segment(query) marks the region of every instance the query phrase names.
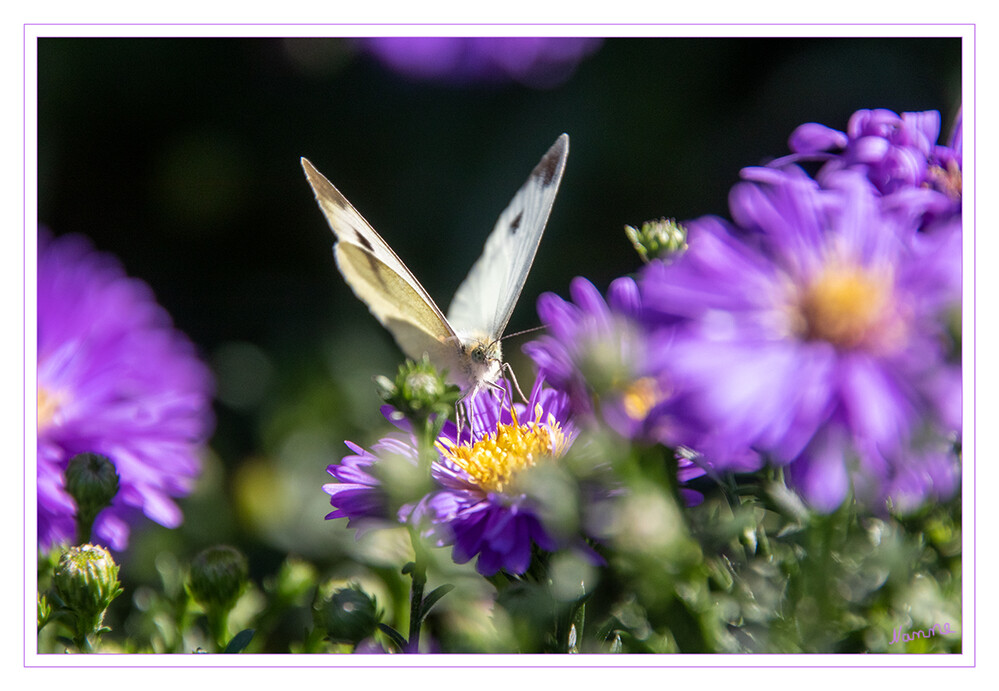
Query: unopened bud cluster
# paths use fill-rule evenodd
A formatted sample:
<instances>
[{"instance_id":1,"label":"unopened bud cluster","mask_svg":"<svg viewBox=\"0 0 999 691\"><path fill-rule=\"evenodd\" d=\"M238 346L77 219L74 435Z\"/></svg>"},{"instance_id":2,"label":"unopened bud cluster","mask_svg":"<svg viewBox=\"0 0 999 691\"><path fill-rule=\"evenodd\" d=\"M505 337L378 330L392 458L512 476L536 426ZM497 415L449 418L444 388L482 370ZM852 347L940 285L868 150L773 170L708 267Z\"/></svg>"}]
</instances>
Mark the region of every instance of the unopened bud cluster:
<instances>
[{"instance_id":1,"label":"unopened bud cluster","mask_svg":"<svg viewBox=\"0 0 999 691\"><path fill-rule=\"evenodd\" d=\"M626 235L633 245L641 258L646 263L655 259L667 259L687 249L687 230L673 219L662 218L657 220L643 223L640 229L630 226L625 226Z\"/></svg>"},{"instance_id":2,"label":"unopened bud cluster","mask_svg":"<svg viewBox=\"0 0 999 691\"><path fill-rule=\"evenodd\" d=\"M381 397L389 404L406 416L424 420L429 415L452 411L460 395L458 387L448 383L426 357L418 362L408 360L400 366L394 380L384 377L378 377L376 381Z\"/></svg>"}]
</instances>

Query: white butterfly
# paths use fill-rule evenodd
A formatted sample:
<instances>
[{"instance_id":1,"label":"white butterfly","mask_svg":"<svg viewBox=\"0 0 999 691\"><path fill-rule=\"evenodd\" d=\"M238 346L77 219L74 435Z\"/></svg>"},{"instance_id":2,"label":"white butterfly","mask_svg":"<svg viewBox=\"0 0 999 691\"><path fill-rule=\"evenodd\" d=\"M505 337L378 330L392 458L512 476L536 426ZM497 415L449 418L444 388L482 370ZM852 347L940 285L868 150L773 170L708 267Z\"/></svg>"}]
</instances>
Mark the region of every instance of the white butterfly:
<instances>
[{"instance_id":1,"label":"white butterfly","mask_svg":"<svg viewBox=\"0 0 999 691\"><path fill-rule=\"evenodd\" d=\"M390 331L405 355L416 360L426 354L438 369L447 370L449 379L461 388L463 400L485 388L495 388L504 368L500 340L526 281L558 189L568 155L568 135L563 133L546 153L498 219L482 253L455 294L446 317L398 256L342 195L305 157L301 161L318 203L336 237L334 253L338 268L355 294L367 305L374 316Z\"/></svg>"}]
</instances>

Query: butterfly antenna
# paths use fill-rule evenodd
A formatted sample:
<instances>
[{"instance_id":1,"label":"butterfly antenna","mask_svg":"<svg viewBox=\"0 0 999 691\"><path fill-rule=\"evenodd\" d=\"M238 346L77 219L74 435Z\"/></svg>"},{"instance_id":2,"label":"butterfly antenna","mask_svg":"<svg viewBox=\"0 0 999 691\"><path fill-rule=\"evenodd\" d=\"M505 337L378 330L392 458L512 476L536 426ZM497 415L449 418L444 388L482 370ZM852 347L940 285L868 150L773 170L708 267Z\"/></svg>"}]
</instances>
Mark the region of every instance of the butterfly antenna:
<instances>
[{"instance_id":1,"label":"butterfly antenna","mask_svg":"<svg viewBox=\"0 0 999 691\"><path fill-rule=\"evenodd\" d=\"M500 341L517 336L527 334L546 329L548 327L545 325L541 325L527 329L502 336L496 340Z\"/></svg>"}]
</instances>

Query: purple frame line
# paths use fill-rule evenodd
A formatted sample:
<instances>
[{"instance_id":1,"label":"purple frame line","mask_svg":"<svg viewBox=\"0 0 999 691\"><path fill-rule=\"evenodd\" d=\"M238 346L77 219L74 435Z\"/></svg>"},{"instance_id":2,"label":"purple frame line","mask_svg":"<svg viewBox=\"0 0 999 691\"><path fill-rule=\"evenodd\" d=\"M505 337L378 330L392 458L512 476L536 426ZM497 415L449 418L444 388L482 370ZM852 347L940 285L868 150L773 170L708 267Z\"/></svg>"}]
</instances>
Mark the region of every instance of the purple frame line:
<instances>
[{"instance_id":1,"label":"purple frame line","mask_svg":"<svg viewBox=\"0 0 999 691\"><path fill-rule=\"evenodd\" d=\"M124 23L72 23L67 26L824 26L820 24L798 23L745 23L741 24L687 23L595 23L587 22L565 23L546 22L478 23L464 22L442 23L417 23L363 22L310 24L292 23ZM386 668L413 669L473 669L493 667L516 669L557 669L561 668L626 669L718 668L719 665L457 665L346 665L351 669L382 669ZM971 665L963 665L725 665L724 668L751 669L807 668L822 669L977 669L977 616L973 625L974 637ZM233 665L29 665L25 645L22 661L23 667L33 669L79 669L90 668L155 669L173 668L188 669L226 669ZM931 22L883 23L838 23L834 26L954 26L971 28L972 37L973 91L977 94L977 22ZM971 286L972 317L976 338L972 345L973 371L977 373L977 280ZM334 665L235 665L241 667L265 669L299 668L304 669L322 669L339 667ZM977 279L977 239L974 229L977 225L977 193L972 208L972 248L974 275ZM22 64L26 64L27 27L68 25L45 21L45 23L23 23L22 28ZM26 119L22 108L22 179L26 180L27 156ZM22 286L27 296L27 268L26 231L22 239ZM977 527L977 489L975 467L972 465L972 495L974 499L974 522ZM26 464L22 464L22 499L26 507L27 499ZM972 416L975 432L972 439L977 453L977 405L973 405ZM27 455L26 412L22 410L22 441ZM27 199L22 182L22 219L27 218ZM977 604L977 558L974 569L973 599ZM26 75L22 69L22 103L26 102ZM974 105L974 139L977 144L977 98ZM22 301L22 331L26 333L26 304ZM28 355L22 339L22 363L26 373ZM27 535L22 533L22 553L27 556ZM972 401L977 404L977 388L972 378ZM965 611L968 601L962 600L962 620L966 620ZM26 381L22 377L22 402L27 390ZM26 630L26 613L22 608L22 630ZM977 554L977 530L972 545L972 552ZM977 156L973 168L977 192ZM786 654L762 654L785 657ZM22 584L26 592L27 582Z\"/></svg>"}]
</instances>

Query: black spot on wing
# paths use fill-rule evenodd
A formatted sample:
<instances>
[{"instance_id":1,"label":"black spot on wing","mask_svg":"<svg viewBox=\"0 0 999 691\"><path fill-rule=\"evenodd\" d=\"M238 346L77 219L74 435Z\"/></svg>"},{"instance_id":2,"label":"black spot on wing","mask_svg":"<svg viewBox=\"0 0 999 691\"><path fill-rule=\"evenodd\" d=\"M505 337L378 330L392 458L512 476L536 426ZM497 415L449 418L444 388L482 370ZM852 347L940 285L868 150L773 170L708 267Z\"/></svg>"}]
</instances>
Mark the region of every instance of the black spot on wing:
<instances>
[{"instance_id":1,"label":"black spot on wing","mask_svg":"<svg viewBox=\"0 0 999 691\"><path fill-rule=\"evenodd\" d=\"M519 227L522 220L523 212L521 210L511 222L509 226L509 230L511 235L515 235Z\"/></svg>"},{"instance_id":2,"label":"black spot on wing","mask_svg":"<svg viewBox=\"0 0 999 691\"><path fill-rule=\"evenodd\" d=\"M355 237L359 244L360 244L370 253L374 254L374 247L368 239L361 234L355 231Z\"/></svg>"},{"instance_id":3,"label":"black spot on wing","mask_svg":"<svg viewBox=\"0 0 999 691\"><path fill-rule=\"evenodd\" d=\"M368 239L361 234L355 231L355 235L359 243L366 249L365 256L369 264L371 271L376 277L381 285L387 288L386 282L383 274L384 264L376 258L373 246Z\"/></svg>"}]
</instances>

